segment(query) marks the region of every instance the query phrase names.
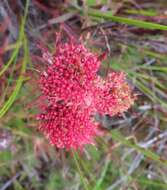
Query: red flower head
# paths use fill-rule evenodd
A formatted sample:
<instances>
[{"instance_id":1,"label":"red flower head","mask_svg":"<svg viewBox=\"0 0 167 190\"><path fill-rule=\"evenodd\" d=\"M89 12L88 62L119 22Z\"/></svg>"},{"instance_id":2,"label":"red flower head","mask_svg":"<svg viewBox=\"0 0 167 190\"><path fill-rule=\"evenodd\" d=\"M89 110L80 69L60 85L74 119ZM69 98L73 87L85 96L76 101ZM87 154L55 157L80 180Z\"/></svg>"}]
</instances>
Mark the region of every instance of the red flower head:
<instances>
[{"instance_id":1,"label":"red flower head","mask_svg":"<svg viewBox=\"0 0 167 190\"><path fill-rule=\"evenodd\" d=\"M93 138L94 136L99 134L98 130L97 125L93 120L90 115L90 110L85 108L85 109L79 106L72 105L68 105L61 102L48 107L46 107L45 112L38 117L43 121L41 126L40 129L48 138L51 144L56 145L56 147L60 148L64 148L68 149L73 148L75 149L80 148L82 149L83 145L88 144L93 144Z\"/></svg>"},{"instance_id":2,"label":"red flower head","mask_svg":"<svg viewBox=\"0 0 167 190\"><path fill-rule=\"evenodd\" d=\"M125 75L122 73L111 72L105 79L97 75L101 62L99 61L98 56L92 53L81 44L71 42L57 45L56 53L52 56L46 52L43 54L49 63L46 70L41 75L39 82L42 93L42 98L47 101L42 103L42 113L37 117L41 122L39 129L46 135L50 142L52 144L59 148L64 148L68 149L72 148L77 149L81 149L86 144L92 144L95 136L101 134L97 124L93 119L93 115L97 112L101 114L109 114L112 116L118 113L120 113L128 109L132 104L134 100L131 95L131 91L128 85L125 81Z\"/></svg>"},{"instance_id":3,"label":"red flower head","mask_svg":"<svg viewBox=\"0 0 167 190\"><path fill-rule=\"evenodd\" d=\"M125 74L122 72L112 72L108 74L107 78L103 79L99 77L96 88L97 92L96 93L97 95L95 99L95 105L97 112L101 113L102 114L108 114L111 116L113 116L119 113L121 113L125 111L133 104L134 100L134 99L131 94L131 91L128 85L125 81Z\"/></svg>"}]
</instances>

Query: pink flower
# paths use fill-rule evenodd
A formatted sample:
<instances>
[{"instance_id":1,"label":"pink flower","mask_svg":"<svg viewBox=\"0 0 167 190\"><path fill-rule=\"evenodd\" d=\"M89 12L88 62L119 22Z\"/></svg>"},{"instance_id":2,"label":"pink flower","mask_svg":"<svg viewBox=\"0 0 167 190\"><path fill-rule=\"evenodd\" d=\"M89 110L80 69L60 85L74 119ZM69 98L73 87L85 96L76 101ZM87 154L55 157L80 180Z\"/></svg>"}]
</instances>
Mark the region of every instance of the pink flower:
<instances>
[{"instance_id":1,"label":"pink flower","mask_svg":"<svg viewBox=\"0 0 167 190\"><path fill-rule=\"evenodd\" d=\"M100 64L98 60L98 56L95 55L89 52L83 45L70 43L68 43L58 45L56 53L53 57L53 61L46 71L41 75L40 84L42 92L50 101L55 102L59 100L70 101L77 103L79 103L83 100L85 96L85 92L90 91L93 86L94 79L98 76L96 74L99 68Z\"/></svg>"},{"instance_id":2,"label":"pink flower","mask_svg":"<svg viewBox=\"0 0 167 190\"><path fill-rule=\"evenodd\" d=\"M134 100L133 96L132 98L131 90L127 83L125 81L125 74L122 72L113 72L109 73L106 79L98 78L96 89L97 90L96 94L95 103L96 111L102 114L108 114L111 116L121 113L127 110L133 104Z\"/></svg>"},{"instance_id":3,"label":"pink flower","mask_svg":"<svg viewBox=\"0 0 167 190\"><path fill-rule=\"evenodd\" d=\"M61 102L59 103L58 101L58 103L51 106L46 107L45 111L46 112L42 114L37 118L42 120L42 125L40 126L40 130L44 133L49 140L51 144L56 145L56 147L69 149L71 148L78 149L78 148L82 149L83 145L88 144L93 144L93 137L98 134L99 134L96 121L94 122L89 109L88 109L73 105L67 105Z\"/></svg>"},{"instance_id":4,"label":"pink flower","mask_svg":"<svg viewBox=\"0 0 167 190\"><path fill-rule=\"evenodd\" d=\"M46 100L41 102L42 113L38 115L38 119L41 121L39 129L44 133L49 140L51 144L55 145L57 148L76 149L82 149L85 144L94 144L94 137L100 134L100 130L97 123L94 121L93 117L97 112L101 114L109 114L112 116L127 110L133 103L134 99L131 94L131 91L128 85L125 81L125 75L121 72L112 72L105 78L101 78L97 73L101 63L98 58L98 56L92 53L81 44L74 43L72 42L59 44L57 47L56 52L53 56L46 52L44 53L44 57L49 63L46 70L41 75L39 82L42 94L42 100Z\"/></svg>"}]
</instances>

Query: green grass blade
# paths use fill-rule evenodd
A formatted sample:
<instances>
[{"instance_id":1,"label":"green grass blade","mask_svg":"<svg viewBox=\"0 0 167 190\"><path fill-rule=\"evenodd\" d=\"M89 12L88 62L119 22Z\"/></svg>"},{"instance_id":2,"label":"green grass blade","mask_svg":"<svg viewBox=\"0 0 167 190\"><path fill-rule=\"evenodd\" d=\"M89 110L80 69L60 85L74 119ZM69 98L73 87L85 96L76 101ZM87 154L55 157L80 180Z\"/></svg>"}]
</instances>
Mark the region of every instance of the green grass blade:
<instances>
[{"instance_id":1,"label":"green grass blade","mask_svg":"<svg viewBox=\"0 0 167 190\"><path fill-rule=\"evenodd\" d=\"M26 70L26 68L28 57L28 50L26 38L24 40L24 58L22 66L20 75L16 84L16 86L13 92L9 98L5 103L3 106L0 110L0 118L3 117L3 116L8 110L14 102L16 99L21 87L24 80L24 77L23 76Z\"/></svg>"},{"instance_id":2,"label":"green grass blade","mask_svg":"<svg viewBox=\"0 0 167 190\"><path fill-rule=\"evenodd\" d=\"M0 118L4 116L4 115L9 109L12 105L16 99L19 92L21 88L22 84L24 80L23 76L26 70L26 67L28 59L28 48L27 41L25 37L24 31L26 19L28 13L29 1L30 0L27 0L26 3L25 11L24 16L21 23L20 32L18 43L18 45L16 49L12 55L12 56L8 63L1 72L1 75L5 72L12 62L16 57L18 54L20 46L20 42L21 44L23 40L23 43L24 55L23 62L20 75L16 84L16 86L14 90L8 99L4 104L0 110Z\"/></svg>"},{"instance_id":3,"label":"green grass blade","mask_svg":"<svg viewBox=\"0 0 167 190\"><path fill-rule=\"evenodd\" d=\"M78 160L78 156L76 152L72 151L74 160L75 163L79 173L81 181L83 185L85 190L89 190L89 188L85 179L84 178L83 174L79 165Z\"/></svg>"},{"instance_id":4,"label":"green grass blade","mask_svg":"<svg viewBox=\"0 0 167 190\"><path fill-rule=\"evenodd\" d=\"M148 186L150 185L156 187L158 187L161 188L159 187L167 189L167 184L162 183L151 180L141 179L134 179L137 180L139 182Z\"/></svg>"},{"instance_id":5,"label":"green grass blade","mask_svg":"<svg viewBox=\"0 0 167 190\"><path fill-rule=\"evenodd\" d=\"M2 69L0 72L0 76L3 75L3 74L13 62L16 57L17 57L19 50L19 49L21 45L20 43L17 43L15 50L13 52L11 57L8 62ZM20 41L20 40L21 39L17 40Z\"/></svg>"},{"instance_id":6,"label":"green grass blade","mask_svg":"<svg viewBox=\"0 0 167 190\"><path fill-rule=\"evenodd\" d=\"M161 164L167 167L167 160L163 160L162 162L162 160L159 155L158 155L147 149L145 149L136 144L133 143L123 137L118 131L114 130L111 133L112 138L115 140L120 142L125 145L135 149L135 150L140 152L147 157L155 161L156 161Z\"/></svg>"},{"instance_id":7,"label":"green grass blade","mask_svg":"<svg viewBox=\"0 0 167 190\"><path fill-rule=\"evenodd\" d=\"M101 190L101 186L107 173L107 172L109 165L110 162L109 159L107 159L104 166L100 177L96 184L95 188L92 190Z\"/></svg>"},{"instance_id":8,"label":"green grass blade","mask_svg":"<svg viewBox=\"0 0 167 190\"><path fill-rule=\"evenodd\" d=\"M135 14L139 15L148 16L153 17L151 16L156 16L159 14L155 11L151 10L139 10L133 9L129 9L125 11L126 13L131 14Z\"/></svg>"},{"instance_id":9,"label":"green grass blade","mask_svg":"<svg viewBox=\"0 0 167 190\"><path fill-rule=\"evenodd\" d=\"M94 17L101 18L113 21L114 22L115 22L131 25L136 26L141 28L152 29L163 30L167 30L167 26L163 25L150 22L148 22L140 20L128 18L121 17L117 16L113 16L111 12L109 11L104 12L97 10L93 9L89 9L88 12L89 15Z\"/></svg>"},{"instance_id":10,"label":"green grass blade","mask_svg":"<svg viewBox=\"0 0 167 190\"><path fill-rule=\"evenodd\" d=\"M8 62L2 69L0 72L0 76L5 72L12 63L17 56L20 48L21 47L24 34L24 30L27 14L28 14L29 0L27 0L26 3L25 11L24 15L20 29L20 33L18 41L15 45L16 45L14 52L13 52L11 57Z\"/></svg>"}]
</instances>

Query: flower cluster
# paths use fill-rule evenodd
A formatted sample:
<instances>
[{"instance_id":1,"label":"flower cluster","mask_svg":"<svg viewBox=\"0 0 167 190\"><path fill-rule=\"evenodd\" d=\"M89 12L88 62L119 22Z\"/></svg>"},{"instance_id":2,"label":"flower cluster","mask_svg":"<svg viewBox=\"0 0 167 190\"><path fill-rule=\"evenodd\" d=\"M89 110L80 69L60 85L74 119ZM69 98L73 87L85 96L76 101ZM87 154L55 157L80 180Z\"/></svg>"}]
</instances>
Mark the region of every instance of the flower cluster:
<instances>
[{"instance_id":1,"label":"flower cluster","mask_svg":"<svg viewBox=\"0 0 167 190\"><path fill-rule=\"evenodd\" d=\"M58 44L55 55L51 55L45 51L44 57L48 62L47 69L43 72L41 74L39 81L39 85L42 93L41 98L42 98L41 107L42 113L38 115L38 119L41 121L39 129L43 132L52 144L59 148L73 149L81 149L86 144L93 144L94 137L100 134L100 130L97 123L94 118L95 113L115 115L128 109L133 103L134 99L132 96L130 88L126 82L124 73L120 72L110 72L106 78L101 77L97 74L101 63L97 55L92 53L81 44L79 44L72 42L66 43Z\"/></svg>"}]
</instances>

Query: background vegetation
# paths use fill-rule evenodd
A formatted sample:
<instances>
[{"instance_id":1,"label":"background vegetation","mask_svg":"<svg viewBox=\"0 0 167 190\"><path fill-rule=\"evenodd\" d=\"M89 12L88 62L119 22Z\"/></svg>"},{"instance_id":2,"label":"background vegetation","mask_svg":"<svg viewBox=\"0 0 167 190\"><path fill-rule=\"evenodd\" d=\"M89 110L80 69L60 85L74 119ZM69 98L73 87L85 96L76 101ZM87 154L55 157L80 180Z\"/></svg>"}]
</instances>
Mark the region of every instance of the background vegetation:
<instances>
[{"instance_id":1,"label":"background vegetation","mask_svg":"<svg viewBox=\"0 0 167 190\"><path fill-rule=\"evenodd\" d=\"M146 0L121 0L117 1L99 0L89 0L85 1L79 0L64 1L54 0L0 0L0 7L0 122L0 190L10 189L15 190L75 190L79 189L94 190L167 190L167 132L166 128L167 116L167 32L167 0L152 1ZM122 115L112 118L107 116L100 122L105 134L103 138L97 138L97 146L87 146L82 153L72 151L70 153L63 150L57 150L49 144L46 140L37 130L38 123L35 119L39 94L37 80L40 72L45 65L41 58L41 53L38 43L54 52L57 33L67 36L72 36L81 41L93 51L107 54L102 70L110 69L121 70L127 73L128 80L138 98L132 108Z\"/></svg>"}]
</instances>

